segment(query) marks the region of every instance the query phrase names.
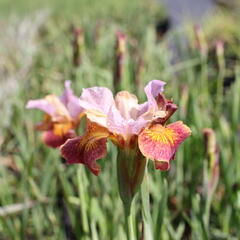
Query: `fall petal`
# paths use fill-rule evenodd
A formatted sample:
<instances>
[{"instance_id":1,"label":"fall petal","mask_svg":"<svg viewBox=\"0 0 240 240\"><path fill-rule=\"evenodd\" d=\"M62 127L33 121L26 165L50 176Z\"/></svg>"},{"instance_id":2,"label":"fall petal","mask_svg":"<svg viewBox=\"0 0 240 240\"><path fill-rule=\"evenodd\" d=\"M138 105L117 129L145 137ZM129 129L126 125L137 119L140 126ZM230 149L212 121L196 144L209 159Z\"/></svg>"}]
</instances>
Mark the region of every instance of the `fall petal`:
<instances>
[{"instance_id":1,"label":"fall petal","mask_svg":"<svg viewBox=\"0 0 240 240\"><path fill-rule=\"evenodd\" d=\"M40 122L35 125L35 129L41 131L45 131L52 130L53 126L53 124L51 120L51 116L47 114L45 114L43 121Z\"/></svg>"},{"instance_id":2,"label":"fall petal","mask_svg":"<svg viewBox=\"0 0 240 240\"><path fill-rule=\"evenodd\" d=\"M67 132L66 134L62 135L57 135L52 131L51 130L43 133L42 138L43 138L43 142L48 146L53 148L57 148L59 147L67 141L65 140L67 140L76 136L75 132L73 131L72 130Z\"/></svg>"},{"instance_id":3,"label":"fall petal","mask_svg":"<svg viewBox=\"0 0 240 240\"><path fill-rule=\"evenodd\" d=\"M169 170L170 166L170 165L169 161L162 161L164 160L159 161L155 160L154 163L155 164L155 168L161 170L161 171L165 171Z\"/></svg>"},{"instance_id":4,"label":"fall petal","mask_svg":"<svg viewBox=\"0 0 240 240\"><path fill-rule=\"evenodd\" d=\"M99 165L97 165L96 160L100 159L105 157L106 153L106 143L109 133L106 129L101 127L94 123L89 123L87 131L83 136L74 138L67 141L61 148L61 152L62 156L66 159L68 164L72 164L79 163L85 164L95 175L99 175L100 171Z\"/></svg>"},{"instance_id":5,"label":"fall petal","mask_svg":"<svg viewBox=\"0 0 240 240\"><path fill-rule=\"evenodd\" d=\"M174 156L180 144L191 134L191 130L185 125L180 121L168 125L166 127L159 124L154 124L151 128L143 130L139 136L138 141L140 150L144 156L154 161L155 161L155 168L162 170L168 170L170 166L169 162Z\"/></svg>"}]
</instances>

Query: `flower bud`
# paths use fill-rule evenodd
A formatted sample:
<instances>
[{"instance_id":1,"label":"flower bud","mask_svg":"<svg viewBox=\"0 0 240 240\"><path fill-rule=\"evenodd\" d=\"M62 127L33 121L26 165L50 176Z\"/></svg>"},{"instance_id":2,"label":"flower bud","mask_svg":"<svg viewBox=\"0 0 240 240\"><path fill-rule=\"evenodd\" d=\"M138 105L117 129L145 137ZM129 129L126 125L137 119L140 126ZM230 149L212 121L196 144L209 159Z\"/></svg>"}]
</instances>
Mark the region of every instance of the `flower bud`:
<instances>
[{"instance_id":1,"label":"flower bud","mask_svg":"<svg viewBox=\"0 0 240 240\"><path fill-rule=\"evenodd\" d=\"M144 175L146 164L146 159L141 153L137 146L133 148L129 147L124 149L119 147L118 149L117 166L118 180L120 196L124 204L125 210L128 214L129 213L131 205L132 199L133 201L134 196L142 182Z\"/></svg>"},{"instance_id":2,"label":"flower bud","mask_svg":"<svg viewBox=\"0 0 240 240\"><path fill-rule=\"evenodd\" d=\"M116 41L115 52L115 63L113 77L113 84L116 92L117 91L118 91L123 77L124 65L125 58L126 52L126 35L121 32L117 32L116 37L117 37Z\"/></svg>"},{"instance_id":3,"label":"flower bud","mask_svg":"<svg viewBox=\"0 0 240 240\"><path fill-rule=\"evenodd\" d=\"M209 161L208 181L207 184L208 185L207 189L207 193L210 197L213 194L216 188L218 183L220 170L219 167L219 150L217 145L215 133L212 129L208 128L205 128L203 131L205 146L207 157Z\"/></svg>"},{"instance_id":4,"label":"flower bud","mask_svg":"<svg viewBox=\"0 0 240 240\"><path fill-rule=\"evenodd\" d=\"M77 67L82 63L82 55L84 44L84 34L82 29L77 27L73 29L73 40L72 44L73 50L73 64L76 68Z\"/></svg>"},{"instance_id":5,"label":"flower bud","mask_svg":"<svg viewBox=\"0 0 240 240\"><path fill-rule=\"evenodd\" d=\"M216 43L216 53L218 58L222 58L224 55L224 42L220 40L219 39Z\"/></svg>"},{"instance_id":6,"label":"flower bud","mask_svg":"<svg viewBox=\"0 0 240 240\"><path fill-rule=\"evenodd\" d=\"M201 55L206 56L208 51L208 47L205 37L204 33L200 25L196 25L194 28L195 38L196 39L195 43L195 47L200 51Z\"/></svg>"}]
</instances>

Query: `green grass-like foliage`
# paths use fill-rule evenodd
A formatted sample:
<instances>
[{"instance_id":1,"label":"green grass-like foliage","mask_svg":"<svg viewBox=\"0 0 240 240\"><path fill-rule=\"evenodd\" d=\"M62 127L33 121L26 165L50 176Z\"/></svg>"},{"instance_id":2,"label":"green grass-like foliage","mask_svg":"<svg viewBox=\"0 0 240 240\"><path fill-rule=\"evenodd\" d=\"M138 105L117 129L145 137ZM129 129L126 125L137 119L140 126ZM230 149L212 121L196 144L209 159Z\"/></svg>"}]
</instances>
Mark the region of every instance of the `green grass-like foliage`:
<instances>
[{"instance_id":1,"label":"green grass-like foliage","mask_svg":"<svg viewBox=\"0 0 240 240\"><path fill-rule=\"evenodd\" d=\"M26 56L32 54L28 69L19 77L18 71L25 66L23 58L5 51L2 55L5 60L4 71L1 71L1 87L0 91L4 92L5 81L11 81L10 75L18 80L12 87L18 85L0 103L5 107L1 109L0 130L0 208L9 207L13 210L9 212L0 212L0 240L35 239L66 239L63 221L63 206L67 208L72 229L77 239L92 240L126 240L123 206L118 191L116 172L116 148L109 142L108 147L108 154L106 158L98 161L103 171L99 177L94 176L82 165L65 166L61 161L58 150L47 148L41 141L39 133L34 131L34 124L42 119L42 115L39 111L25 109L26 100L44 97L48 93L60 94L63 88L64 80L71 79L75 94L80 95L82 87L105 86L113 90L112 81L114 62L115 32L120 30L127 34L127 50L121 87L138 95L142 102L146 99L142 89L147 82L153 79L160 79L166 82L166 96L173 99L180 106L172 120L183 120L192 130L192 135L180 148L169 172L155 171L151 160L148 165L148 181L144 183L143 189L148 188L150 193L150 210L154 240L183 239L237 239L240 235L240 132L239 128L240 118L240 86L239 43L239 33L235 34L233 48L228 43L225 54L230 57L234 56L234 63L228 64L228 59L216 57L214 45L210 44L209 57L201 55L190 40L190 46L181 49L181 58L172 61L174 53L168 47L168 41L177 37L172 33L157 41L155 30L156 22L164 17L165 13L159 5L152 1L115 1L109 0L99 1L95 0L85 1L29 1L16 1L11 13L19 15L19 25L24 17L33 16L35 10L41 8L50 9L43 22L37 29L33 39L36 50L28 53L29 43L24 46ZM208 159L205 154L202 130L207 127L215 130L220 153L220 179L209 210L206 206L206 187L204 180L208 172ZM83 28L85 43L82 49L82 62L78 68L72 65L72 25ZM133 212L134 226L140 240L142 225L140 193L136 195ZM143 68L139 75L140 81L136 84L136 66L140 57L143 61ZM231 86L223 90L222 84L226 76L236 79ZM9 1L1 1L1 13L9 16ZM21 204L19 211L14 211L14 204ZM66 203L58 203L60 194ZM211 44L215 35L211 32ZM13 25L9 17L9 28ZM205 219L209 213L209 222ZM21 41L15 38L16 43Z\"/></svg>"}]
</instances>

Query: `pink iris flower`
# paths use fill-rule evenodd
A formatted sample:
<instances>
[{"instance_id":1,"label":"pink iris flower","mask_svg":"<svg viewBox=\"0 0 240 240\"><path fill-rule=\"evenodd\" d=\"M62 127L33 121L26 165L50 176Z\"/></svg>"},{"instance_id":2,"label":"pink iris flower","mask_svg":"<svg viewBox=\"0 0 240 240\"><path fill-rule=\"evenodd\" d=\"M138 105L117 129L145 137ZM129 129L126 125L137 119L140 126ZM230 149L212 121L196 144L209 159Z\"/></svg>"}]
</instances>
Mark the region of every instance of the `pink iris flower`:
<instances>
[{"instance_id":1,"label":"pink iris flower","mask_svg":"<svg viewBox=\"0 0 240 240\"><path fill-rule=\"evenodd\" d=\"M65 81L65 90L61 97L57 97L57 96L53 94L49 95L42 99L28 101L26 108L31 109L35 108L41 110L46 113L43 121L36 125L36 130L44 131L43 136L43 140L45 144L51 147L56 148L64 144L67 139L72 138L76 136L75 130L79 124L81 114L83 110L79 104L79 99L74 95L72 90L70 86L70 81Z\"/></svg>"},{"instance_id":2,"label":"pink iris flower","mask_svg":"<svg viewBox=\"0 0 240 240\"><path fill-rule=\"evenodd\" d=\"M87 121L87 127L84 134L67 140L61 147L61 154L66 159L68 164L80 163L84 164L97 176L100 172L100 167L95 161L106 156L107 150L106 144L108 139L112 141L120 150L133 149L137 152L138 158L145 157L154 161L156 168L166 172L170 167L170 162L174 157L179 145L191 134L191 130L186 125L179 121L166 125L167 121L178 108L172 101L166 99L163 93L165 82L158 80L151 80L144 89L148 100L140 105L136 96L126 91L117 92L115 98L109 89L102 87L95 87L84 89L77 103L81 108L74 109L68 106L68 116L72 119L71 111L72 109L75 116L80 114L86 115ZM35 107L40 105L34 104L30 101L27 107ZM53 112L47 112L51 117ZM45 111L43 107L37 107Z\"/></svg>"}]
</instances>

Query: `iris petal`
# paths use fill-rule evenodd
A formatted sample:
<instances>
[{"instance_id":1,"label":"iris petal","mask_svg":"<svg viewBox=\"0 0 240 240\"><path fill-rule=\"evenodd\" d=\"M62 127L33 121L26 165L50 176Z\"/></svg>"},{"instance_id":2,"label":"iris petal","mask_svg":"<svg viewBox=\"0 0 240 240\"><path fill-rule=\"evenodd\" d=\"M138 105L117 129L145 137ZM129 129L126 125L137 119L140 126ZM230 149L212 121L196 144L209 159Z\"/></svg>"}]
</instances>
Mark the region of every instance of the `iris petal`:
<instances>
[{"instance_id":1,"label":"iris petal","mask_svg":"<svg viewBox=\"0 0 240 240\"><path fill-rule=\"evenodd\" d=\"M72 89L71 88L71 82L72 81L69 80L65 81L65 89L61 97L60 98L61 102L66 106L72 118L76 118L82 111L83 113L83 109L84 108L80 107L79 98L75 96Z\"/></svg>"},{"instance_id":2,"label":"iris petal","mask_svg":"<svg viewBox=\"0 0 240 240\"><path fill-rule=\"evenodd\" d=\"M59 121L57 122L67 121L71 119L70 115L67 109L58 97L53 94L49 95L47 95L44 99L32 100L29 101L26 107L29 109L34 108L39 109L45 112L51 116L53 121Z\"/></svg>"},{"instance_id":3,"label":"iris petal","mask_svg":"<svg viewBox=\"0 0 240 240\"><path fill-rule=\"evenodd\" d=\"M147 96L149 108L152 108L157 111L158 107L157 103L156 98L159 94L160 93L164 91L164 86L166 83L160 80L153 80L149 82L144 89L145 92Z\"/></svg>"},{"instance_id":4,"label":"iris petal","mask_svg":"<svg viewBox=\"0 0 240 240\"><path fill-rule=\"evenodd\" d=\"M155 168L162 170L168 170L170 166L170 161L174 156L180 144L191 134L191 130L185 125L180 121L167 125L166 127L160 124L155 124L148 129L144 129L139 136L138 141L140 150L144 156L154 161L155 161Z\"/></svg>"},{"instance_id":5,"label":"iris petal","mask_svg":"<svg viewBox=\"0 0 240 240\"><path fill-rule=\"evenodd\" d=\"M66 142L67 139L70 139L75 137L76 135L74 131L72 130L70 130L66 133L62 135L58 135L56 134L51 130L47 131L45 131L42 136L43 142L48 146L53 148L57 148L59 147Z\"/></svg>"},{"instance_id":6,"label":"iris petal","mask_svg":"<svg viewBox=\"0 0 240 240\"><path fill-rule=\"evenodd\" d=\"M74 164L78 163L85 164L90 170L90 171L96 175L99 175L100 171L99 165L97 165L96 160L100 159L105 157L106 153L106 143L109 133L107 129L100 126L94 123L88 122L87 131L83 136L70 139L61 147L61 152L62 156L66 159L68 164Z\"/></svg>"}]
</instances>

